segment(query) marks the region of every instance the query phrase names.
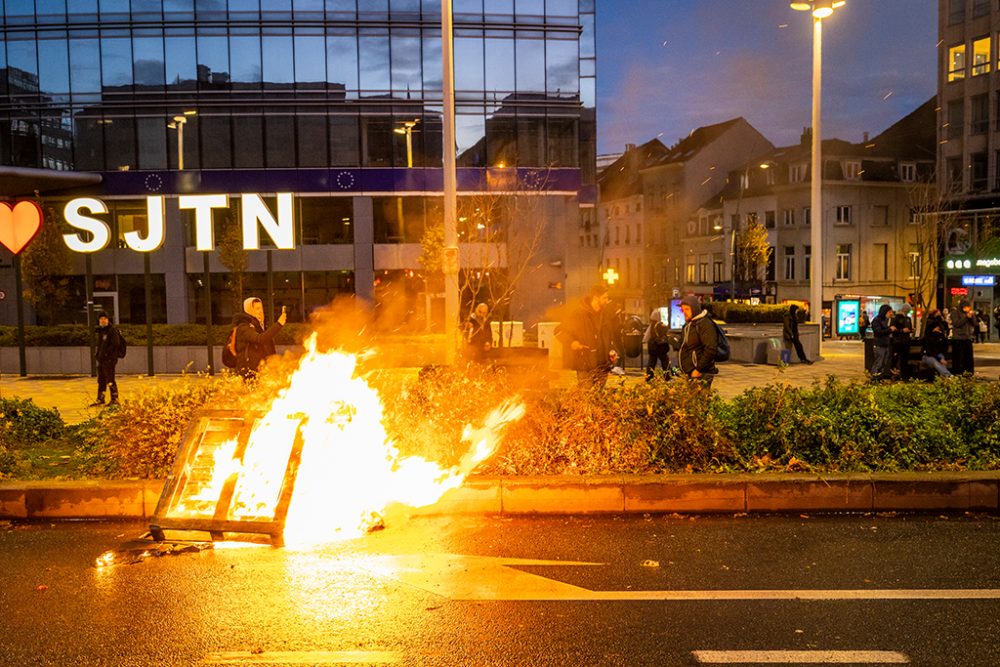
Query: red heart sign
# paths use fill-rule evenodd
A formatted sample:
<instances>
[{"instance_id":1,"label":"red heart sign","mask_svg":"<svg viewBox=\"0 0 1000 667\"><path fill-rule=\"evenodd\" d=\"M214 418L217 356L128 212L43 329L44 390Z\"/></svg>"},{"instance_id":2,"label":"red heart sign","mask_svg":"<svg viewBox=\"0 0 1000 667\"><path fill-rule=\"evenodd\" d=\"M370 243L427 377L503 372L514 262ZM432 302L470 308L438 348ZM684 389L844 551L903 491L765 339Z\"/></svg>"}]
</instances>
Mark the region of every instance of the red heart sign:
<instances>
[{"instance_id":1,"label":"red heart sign","mask_svg":"<svg viewBox=\"0 0 1000 667\"><path fill-rule=\"evenodd\" d=\"M42 222L42 210L34 201L21 201L12 207L7 202L0 202L0 243L16 255L33 240L40 229Z\"/></svg>"}]
</instances>

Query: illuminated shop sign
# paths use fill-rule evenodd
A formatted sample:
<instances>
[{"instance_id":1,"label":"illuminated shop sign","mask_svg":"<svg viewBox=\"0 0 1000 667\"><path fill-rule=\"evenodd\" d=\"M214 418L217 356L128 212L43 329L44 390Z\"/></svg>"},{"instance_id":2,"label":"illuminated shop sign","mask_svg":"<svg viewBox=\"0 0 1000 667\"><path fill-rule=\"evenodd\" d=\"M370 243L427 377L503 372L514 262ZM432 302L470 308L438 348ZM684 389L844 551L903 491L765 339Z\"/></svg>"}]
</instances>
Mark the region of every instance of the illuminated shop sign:
<instances>
[{"instance_id":1,"label":"illuminated shop sign","mask_svg":"<svg viewBox=\"0 0 1000 667\"><path fill-rule=\"evenodd\" d=\"M962 275L962 286L987 286L991 287L995 285L995 275Z\"/></svg>"},{"instance_id":2,"label":"illuminated shop sign","mask_svg":"<svg viewBox=\"0 0 1000 667\"><path fill-rule=\"evenodd\" d=\"M993 268L1000 267L1000 258L982 258L976 260L975 265L976 267L989 268Z\"/></svg>"},{"instance_id":3,"label":"illuminated shop sign","mask_svg":"<svg viewBox=\"0 0 1000 667\"><path fill-rule=\"evenodd\" d=\"M294 250L293 225L293 202L291 193L278 193L276 217L258 194L242 194L240 200L243 249L255 250L260 248L259 232L262 227L277 249ZM72 200L64 207L64 216L68 224L83 233L63 235L67 247L76 252L93 253L106 248L111 240L111 229L105 221L91 216L109 212L106 204L99 199L86 197ZM196 249L200 251L212 251L215 247L212 221L213 209L225 209L229 207L229 196L225 194L206 195L182 195L178 197L178 208L194 211ZM145 236L134 230L124 233L123 240L128 247L139 252L152 252L163 244L165 233L164 196L148 196L146 200L147 208L147 228Z\"/></svg>"}]
</instances>

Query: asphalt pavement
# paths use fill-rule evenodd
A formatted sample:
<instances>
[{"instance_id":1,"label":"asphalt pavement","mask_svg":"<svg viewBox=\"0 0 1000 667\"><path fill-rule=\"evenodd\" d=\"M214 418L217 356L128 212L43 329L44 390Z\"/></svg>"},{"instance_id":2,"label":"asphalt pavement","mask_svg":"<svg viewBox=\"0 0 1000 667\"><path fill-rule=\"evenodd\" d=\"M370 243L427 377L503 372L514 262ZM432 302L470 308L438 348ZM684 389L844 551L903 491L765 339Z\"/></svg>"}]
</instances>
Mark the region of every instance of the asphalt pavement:
<instances>
[{"instance_id":1,"label":"asphalt pavement","mask_svg":"<svg viewBox=\"0 0 1000 667\"><path fill-rule=\"evenodd\" d=\"M593 517L526 518L448 517L414 519L352 541L301 551L268 547L212 549L172 556L140 558L129 564L94 567L99 555L138 538L146 527L140 523L22 524L0 528L0 665L385 665L646 666L720 664L887 664L989 666L1000 664L1000 520L979 516L913 516L884 514L843 516Z\"/></svg>"}]
</instances>

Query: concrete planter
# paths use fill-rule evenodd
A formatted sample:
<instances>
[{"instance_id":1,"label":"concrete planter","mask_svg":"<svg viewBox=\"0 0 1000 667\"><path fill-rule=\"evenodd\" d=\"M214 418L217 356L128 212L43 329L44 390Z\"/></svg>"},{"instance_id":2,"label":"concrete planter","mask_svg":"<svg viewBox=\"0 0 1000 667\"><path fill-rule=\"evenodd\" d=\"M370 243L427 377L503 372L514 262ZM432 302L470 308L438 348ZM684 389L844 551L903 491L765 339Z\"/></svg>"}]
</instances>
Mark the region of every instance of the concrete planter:
<instances>
[{"instance_id":1,"label":"concrete planter","mask_svg":"<svg viewBox=\"0 0 1000 667\"><path fill-rule=\"evenodd\" d=\"M730 343L731 351L730 360L735 362L777 365L780 361L780 351L785 349L782 334L782 324L735 324L733 325L723 325ZM800 323L799 328L800 339L807 357L811 360L819 358L819 325L812 323ZM798 360L793 350L791 354L792 362L797 364Z\"/></svg>"}]
</instances>

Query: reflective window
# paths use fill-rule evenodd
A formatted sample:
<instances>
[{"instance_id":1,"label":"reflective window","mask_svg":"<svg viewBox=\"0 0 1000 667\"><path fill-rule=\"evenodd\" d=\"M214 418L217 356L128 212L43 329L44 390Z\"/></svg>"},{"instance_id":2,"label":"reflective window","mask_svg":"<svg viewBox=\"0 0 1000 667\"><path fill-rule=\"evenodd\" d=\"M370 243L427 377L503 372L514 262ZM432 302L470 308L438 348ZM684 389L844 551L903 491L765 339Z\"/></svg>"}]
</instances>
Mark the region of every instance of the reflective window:
<instances>
[{"instance_id":1,"label":"reflective window","mask_svg":"<svg viewBox=\"0 0 1000 667\"><path fill-rule=\"evenodd\" d=\"M487 14L493 14L511 16L514 12L514 0L484 0L484 12Z\"/></svg>"},{"instance_id":2,"label":"reflective window","mask_svg":"<svg viewBox=\"0 0 1000 667\"><path fill-rule=\"evenodd\" d=\"M38 87L37 77L38 71L36 43L33 39L34 34L26 35L22 33L8 33L7 38L7 54L8 66L11 70L16 69L33 76L22 79L19 75L18 82L14 82L14 72L8 73L11 75L10 88L12 93L23 92L36 92Z\"/></svg>"},{"instance_id":3,"label":"reflective window","mask_svg":"<svg viewBox=\"0 0 1000 667\"><path fill-rule=\"evenodd\" d=\"M491 117L486 124L487 152L487 158L489 166L500 167L506 167L517 166L518 162L517 155L517 135L516 118L509 110Z\"/></svg>"},{"instance_id":4,"label":"reflective window","mask_svg":"<svg viewBox=\"0 0 1000 667\"><path fill-rule=\"evenodd\" d=\"M393 163L393 145L395 141L392 119L386 116L363 115L360 117L362 144L364 150L362 166L390 167Z\"/></svg>"},{"instance_id":5,"label":"reflective window","mask_svg":"<svg viewBox=\"0 0 1000 667\"><path fill-rule=\"evenodd\" d=\"M422 47L423 69L423 83L425 90L441 90L443 73L442 60L442 45L439 29L438 31L427 31L423 32Z\"/></svg>"},{"instance_id":6,"label":"reflective window","mask_svg":"<svg viewBox=\"0 0 1000 667\"><path fill-rule=\"evenodd\" d=\"M275 84L291 84L294 80L293 47L292 36L266 36L262 38L262 49L263 79L265 87Z\"/></svg>"},{"instance_id":7,"label":"reflective window","mask_svg":"<svg viewBox=\"0 0 1000 667\"><path fill-rule=\"evenodd\" d=\"M164 169L168 168L167 159L167 117L159 117L143 117L137 119L138 141L141 149L138 153L138 168L143 169Z\"/></svg>"},{"instance_id":8,"label":"reflective window","mask_svg":"<svg viewBox=\"0 0 1000 667\"><path fill-rule=\"evenodd\" d=\"M456 95L463 98L478 97L484 88L484 57L483 53L484 43L481 31L460 31L454 41L455 85Z\"/></svg>"},{"instance_id":9,"label":"reflective window","mask_svg":"<svg viewBox=\"0 0 1000 667\"><path fill-rule=\"evenodd\" d=\"M546 83L547 89L550 94L558 93L562 96L575 96L579 89L578 45L576 40L551 39L546 41Z\"/></svg>"},{"instance_id":10,"label":"reflective window","mask_svg":"<svg viewBox=\"0 0 1000 667\"><path fill-rule=\"evenodd\" d=\"M39 90L49 94L64 94L70 92L68 52L66 39L39 39L38 44L39 68Z\"/></svg>"},{"instance_id":11,"label":"reflective window","mask_svg":"<svg viewBox=\"0 0 1000 667\"><path fill-rule=\"evenodd\" d=\"M517 15L522 16L542 16L544 13L544 0L515 0L515 10Z\"/></svg>"},{"instance_id":12,"label":"reflective window","mask_svg":"<svg viewBox=\"0 0 1000 667\"><path fill-rule=\"evenodd\" d=\"M158 18L163 9L163 4L162 0L131 0L131 7L133 19L138 18Z\"/></svg>"},{"instance_id":13,"label":"reflective window","mask_svg":"<svg viewBox=\"0 0 1000 667\"><path fill-rule=\"evenodd\" d=\"M162 36L155 36L145 37L135 36L133 42L134 76L136 85L161 87L165 82L164 45Z\"/></svg>"},{"instance_id":14,"label":"reflective window","mask_svg":"<svg viewBox=\"0 0 1000 667\"><path fill-rule=\"evenodd\" d=\"M518 92L545 92L544 47L545 42L541 39L542 33L535 33L519 31L516 40L516 82Z\"/></svg>"},{"instance_id":15,"label":"reflective window","mask_svg":"<svg viewBox=\"0 0 1000 667\"><path fill-rule=\"evenodd\" d=\"M261 48L261 39L259 35L232 35L229 39L229 47L231 51L232 73L232 81L235 88L259 88L262 81Z\"/></svg>"},{"instance_id":16,"label":"reflective window","mask_svg":"<svg viewBox=\"0 0 1000 667\"><path fill-rule=\"evenodd\" d=\"M303 245L349 243L353 242L353 202L351 197L301 197L296 200L299 206L299 214L297 218L300 228L299 237Z\"/></svg>"},{"instance_id":17,"label":"reflective window","mask_svg":"<svg viewBox=\"0 0 1000 667\"><path fill-rule=\"evenodd\" d=\"M295 81L301 84L308 84L310 88L324 88L326 80L326 66L324 53L325 49L325 40L322 35L310 36L296 35L294 39L294 53Z\"/></svg>"},{"instance_id":18,"label":"reflective window","mask_svg":"<svg viewBox=\"0 0 1000 667\"><path fill-rule=\"evenodd\" d=\"M102 170L104 166L104 150L103 127L100 116L82 111L77 113L73 123L74 135L73 143L74 153L74 165L77 170Z\"/></svg>"},{"instance_id":19,"label":"reflective window","mask_svg":"<svg viewBox=\"0 0 1000 667\"><path fill-rule=\"evenodd\" d=\"M165 41L165 49L166 81L167 85L179 89L190 89L194 87L194 83L197 79L196 41L193 36L168 36Z\"/></svg>"},{"instance_id":20,"label":"reflective window","mask_svg":"<svg viewBox=\"0 0 1000 667\"><path fill-rule=\"evenodd\" d=\"M105 168L109 170L116 170L123 167L136 168L136 154L135 121L130 117L114 117L105 119L104 124L105 152Z\"/></svg>"},{"instance_id":21,"label":"reflective window","mask_svg":"<svg viewBox=\"0 0 1000 667\"><path fill-rule=\"evenodd\" d=\"M199 115L195 124L199 126L202 146L202 168L231 168L231 151L233 144L231 132L231 122L228 115ZM195 134L192 132L185 132L185 166L189 168L187 144L189 134Z\"/></svg>"},{"instance_id":22,"label":"reflective window","mask_svg":"<svg viewBox=\"0 0 1000 667\"><path fill-rule=\"evenodd\" d=\"M260 0L229 0L228 7L230 16L234 18L245 19L249 19L259 17L260 11Z\"/></svg>"},{"instance_id":23,"label":"reflective window","mask_svg":"<svg viewBox=\"0 0 1000 667\"><path fill-rule=\"evenodd\" d=\"M358 63L357 42L355 36L333 35L327 35L326 40L327 66L327 81L333 90L342 87L348 91L357 91L359 87L358 82ZM356 93L348 96L356 97Z\"/></svg>"},{"instance_id":24,"label":"reflective window","mask_svg":"<svg viewBox=\"0 0 1000 667\"><path fill-rule=\"evenodd\" d=\"M367 92L378 92L390 90L390 59L388 35L359 35L360 90Z\"/></svg>"},{"instance_id":25,"label":"reflective window","mask_svg":"<svg viewBox=\"0 0 1000 667\"><path fill-rule=\"evenodd\" d=\"M325 0L326 12L351 13L356 13L357 9L357 4L356 0Z\"/></svg>"},{"instance_id":26,"label":"reflective window","mask_svg":"<svg viewBox=\"0 0 1000 667\"><path fill-rule=\"evenodd\" d=\"M972 76L977 76L989 73L990 69L991 38L987 36L979 39L973 40L972 45Z\"/></svg>"},{"instance_id":27,"label":"reflective window","mask_svg":"<svg viewBox=\"0 0 1000 667\"><path fill-rule=\"evenodd\" d=\"M481 15L483 12L483 0L453 0L453 14L472 14ZM458 60L456 57L456 64Z\"/></svg>"},{"instance_id":28,"label":"reflective window","mask_svg":"<svg viewBox=\"0 0 1000 667\"><path fill-rule=\"evenodd\" d=\"M133 75L131 43L127 31L102 31L101 38L101 54L102 78L104 87L132 85Z\"/></svg>"},{"instance_id":29,"label":"reflective window","mask_svg":"<svg viewBox=\"0 0 1000 667\"><path fill-rule=\"evenodd\" d=\"M320 13L324 10L324 0L293 0L293 7L296 12L315 12ZM321 17L321 14L316 15Z\"/></svg>"},{"instance_id":30,"label":"reflective window","mask_svg":"<svg viewBox=\"0 0 1000 667\"><path fill-rule=\"evenodd\" d=\"M390 11L394 13L400 13L407 12L417 14L420 12L421 6L420 0L390 0Z\"/></svg>"},{"instance_id":31,"label":"reflective window","mask_svg":"<svg viewBox=\"0 0 1000 667\"><path fill-rule=\"evenodd\" d=\"M77 15L96 14L98 11L98 5L97 0L67 0L67 10L70 15ZM10 6L8 1L8 7Z\"/></svg>"},{"instance_id":32,"label":"reflective window","mask_svg":"<svg viewBox=\"0 0 1000 667\"><path fill-rule=\"evenodd\" d=\"M419 243L424 231L425 225L424 220L425 214L424 197L372 197L373 211L373 225L374 239L376 243Z\"/></svg>"},{"instance_id":33,"label":"reflective window","mask_svg":"<svg viewBox=\"0 0 1000 667\"><path fill-rule=\"evenodd\" d=\"M523 166L539 166L544 164L543 159L545 152L544 136L545 120L544 115L521 111L518 115L517 120L518 152L518 165Z\"/></svg>"},{"instance_id":34,"label":"reflective window","mask_svg":"<svg viewBox=\"0 0 1000 667\"><path fill-rule=\"evenodd\" d=\"M261 0L261 8L262 12L281 12L283 13L291 11L291 0Z\"/></svg>"},{"instance_id":35,"label":"reflective window","mask_svg":"<svg viewBox=\"0 0 1000 667\"><path fill-rule=\"evenodd\" d=\"M230 78L228 43L226 36L199 35L197 39L197 75L201 86L210 88L227 85Z\"/></svg>"},{"instance_id":36,"label":"reflective window","mask_svg":"<svg viewBox=\"0 0 1000 667\"><path fill-rule=\"evenodd\" d=\"M594 18L593 14L585 14L580 16L580 20L582 28L582 33L580 37L580 57L591 58L595 57L595 37Z\"/></svg>"},{"instance_id":37,"label":"reflective window","mask_svg":"<svg viewBox=\"0 0 1000 667\"><path fill-rule=\"evenodd\" d=\"M951 82L965 78L965 70L966 66L965 53L965 44L960 44L948 48L948 81Z\"/></svg>"},{"instance_id":38,"label":"reflective window","mask_svg":"<svg viewBox=\"0 0 1000 667\"><path fill-rule=\"evenodd\" d=\"M234 136L239 137L239 141L234 145L234 168L264 168L263 137L263 119L261 115L242 111L238 114L234 114L232 120Z\"/></svg>"},{"instance_id":39,"label":"reflective window","mask_svg":"<svg viewBox=\"0 0 1000 667\"><path fill-rule=\"evenodd\" d=\"M329 115L330 139L330 152L329 165L334 166L352 166L360 164L359 145L360 147L358 117L352 114Z\"/></svg>"},{"instance_id":40,"label":"reflective window","mask_svg":"<svg viewBox=\"0 0 1000 667\"><path fill-rule=\"evenodd\" d=\"M578 10L578 0L545 0L545 10L547 16L576 17Z\"/></svg>"},{"instance_id":41,"label":"reflective window","mask_svg":"<svg viewBox=\"0 0 1000 667\"><path fill-rule=\"evenodd\" d=\"M491 92L509 93L515 91L514 42L513 38L487 38L485 44L485 85L484 90Z\"/></svg>"},{"instance_id":42,"label":"reflective window","mask_svg":"<svg viewBox=\"0 0 1000 667\"><path fill-rule=\"evenodd\" d=\"M102 17L118 15L124 18L128 18L130 11L130 7L129 0L99 0L99 11Z\"/></svg>"},{"instance_id":43,"label":"reflective window","mask_svg":"<svg viewBox=\"0 0 1000 667\"><path fill-rule=\"evenodd\" d=\"M226 0L194 0L194 7L196 15L200 18L224 18L226 10Z\"/></svg>"},{"instance_id":44,"label":"reflective window","mask_svg":"<svg viewBox=\"0 0 1000 667\"><path fill-rule=\"evenodd\" d=\"M480 113L472 114L463 112L456 115L456 128L457 160L459 165L465 167L480 167L486 165L485 144L486 127L484 116Z\"/></svg>"},{"instance_id":45,"label":"reflective window","mask_svg":"<svg viewBox=\"0 0 1000 667\"><path fill-rule=\"evenodd\" d=\"M392 89L396 91L416 92L422 90L423 85L421 73L421 42L418 31L411 34L398 34L394 32L390 42L391 56L391 75Z\"/></svg>"},{"instance_id":46,"label":"reflective window","mask_svg":"<svg viewBox=\"0 0 1000 667\"><path fill-rule=\"evenodd\" d=\"M322 167L328 165L327 118L324 113L309 112L302 109L296 117L297 130L296 134L298 146L298 167Z\"/></svg>"},{"instance_id":47,"label":"reflective window","mask_svg":"<svg viewBox=\"0 0 1000 667\"><path fill-rule=\"evenodd\" d=\"M576 130L577 123L575 118L549 117L547 124L547 157L546 164L556 167L576 167L579 163L578 155L579 141Z\"/></svg>"},{"instance_id":48,"label":"reflective window","mask_svg":"<svg viewBox=\"0 0 1000 667\"><path fill-rule=\"evenodd\" d=\"M36 9L40 23L48 23L65 20L66 10L66 0L36 0Z\"/></svg>"},{"instance_id":49,"label":"reflective window","mask_svg":"<svg viewBox=\"0 0 1000 667\"><path fill-rule=\"evenodd\" d=\"M428 16L440 16L441 8L441 0L422 0L421 5L422 11L425 17Z\"/></svg>"},{"instance_id":50,"label":"reflective window","mask_svg":"<svg viewBox=\"0 0 1000 667\"><path fill-rule=\"evenodd\" d=\"M5 5L5 15L8 17L33 17L35 13L34 0L6 0Z\"/></svg>"},{"instance_id":51,"label":"reflective window","mask_svg":"<svg viewBox=\"0 0 1000 667\"><path fill-rule=\"evenodd\" d=\"M294 115L267 115L265 119L265 132L266 166L270 168L295 167L295 151L296 145Z\"/></svg>"}]
</instances>

